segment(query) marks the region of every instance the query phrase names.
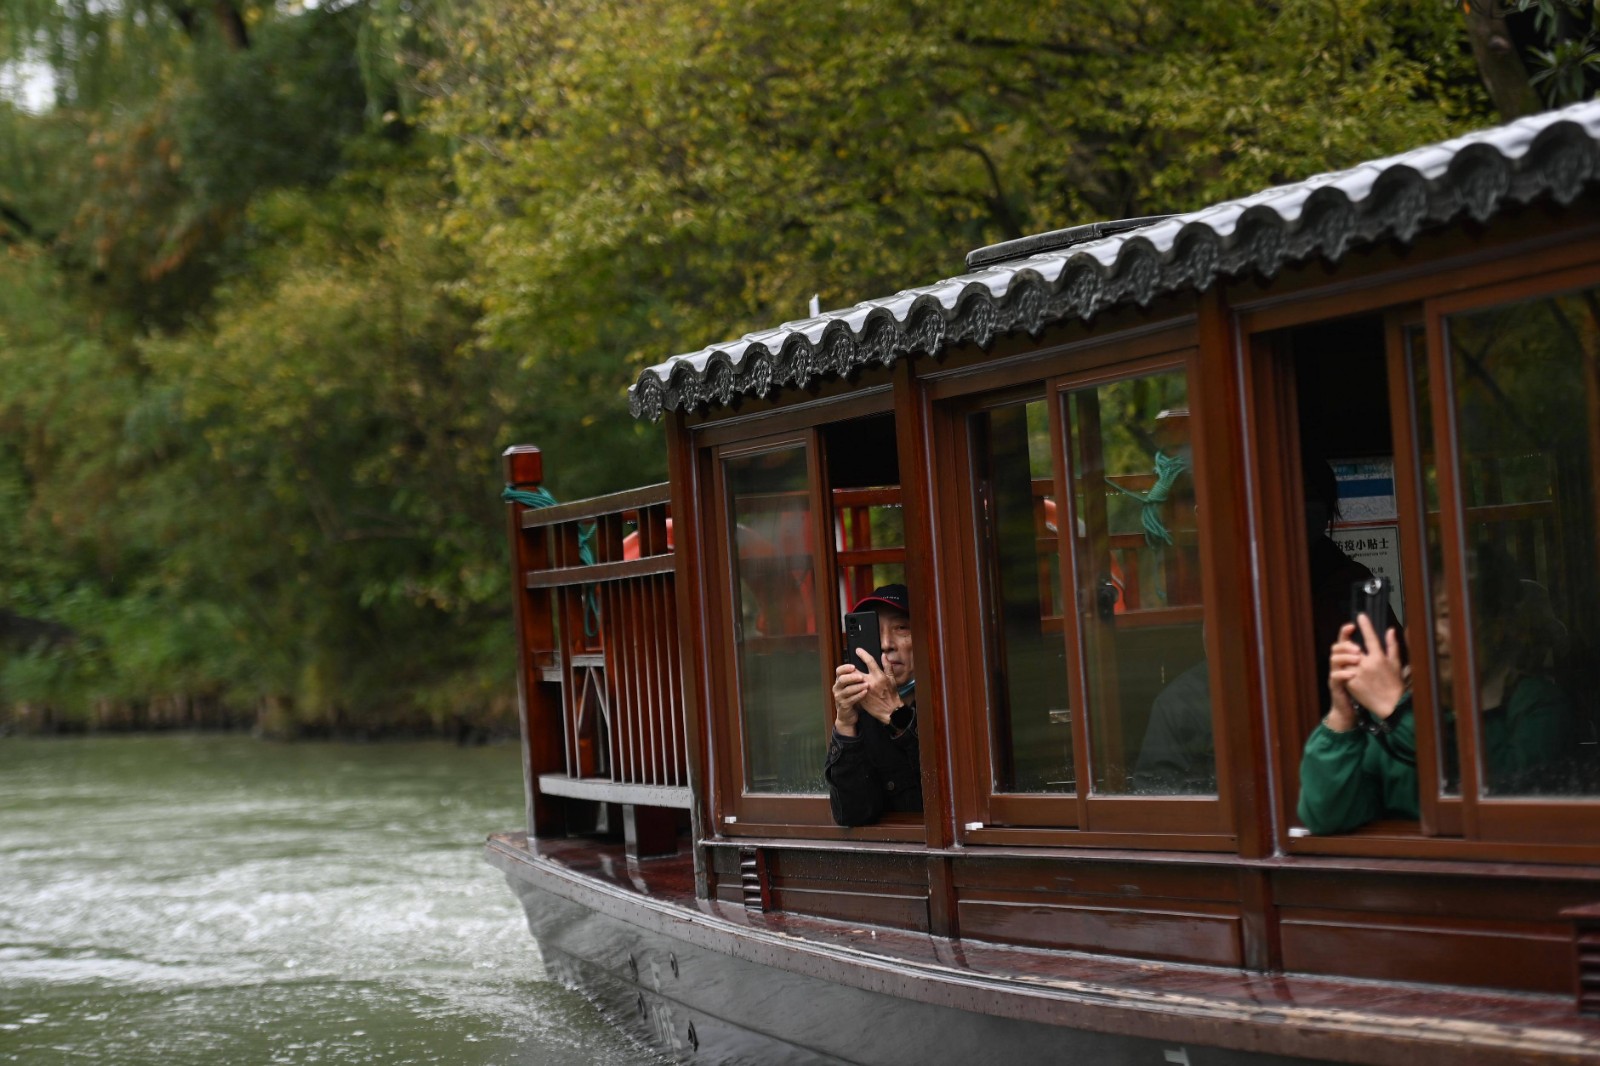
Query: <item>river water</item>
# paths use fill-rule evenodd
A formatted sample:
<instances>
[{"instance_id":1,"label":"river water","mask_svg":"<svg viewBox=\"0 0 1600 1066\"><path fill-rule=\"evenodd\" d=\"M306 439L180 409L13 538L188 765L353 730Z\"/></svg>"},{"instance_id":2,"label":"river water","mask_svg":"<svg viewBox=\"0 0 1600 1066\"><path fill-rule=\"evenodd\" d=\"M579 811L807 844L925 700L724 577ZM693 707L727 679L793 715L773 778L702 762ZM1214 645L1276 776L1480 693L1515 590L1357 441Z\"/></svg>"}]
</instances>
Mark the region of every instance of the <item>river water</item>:
<instances>
[{"instance_id":1,"label":"river water","mask_svg":"<svg viewBox=\"0 0 1600 1066\"><path fill-rule=\"evenodd\" d=\"M462 749L441 743L275 744L238 736L157 735L60 739L0 739L0 1063L153 1066L288 1064L640 1064L660 1061L607 1026L585 999L547 979L517 904L502 876L481 860L483 837L522 821L519 753L511 746Z\"/></svg>"}]
</instances>

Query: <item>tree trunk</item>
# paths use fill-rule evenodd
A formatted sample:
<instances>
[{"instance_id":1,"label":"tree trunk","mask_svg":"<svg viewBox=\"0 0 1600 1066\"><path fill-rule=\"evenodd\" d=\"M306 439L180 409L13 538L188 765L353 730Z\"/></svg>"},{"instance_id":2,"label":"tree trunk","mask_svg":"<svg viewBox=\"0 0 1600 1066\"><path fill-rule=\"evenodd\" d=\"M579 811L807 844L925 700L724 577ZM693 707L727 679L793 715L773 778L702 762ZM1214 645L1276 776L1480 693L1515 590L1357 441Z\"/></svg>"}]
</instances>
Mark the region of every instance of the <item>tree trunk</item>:
<instances>
[{"instance_id":1,"label":"tree trunk","mask_svg":"<svg viewBox=\"0 0 1600 1066\"><path fill-rule=\"evenodd\" d=\"M249 48L249 34L242 15L233 0L214 0L212 8L215 21L224 39L232 50L241 51Z\"/></svg>"},{"instance_id":2,"label":"tree trunk","mask_svg":"<svg viewBox=\"0 0 1600 1066\"><path fill-rule=\"evenodd\" d=\"M1472 0L1464 5L1466 23L1474 57L1484 84L1497 111L1507 121L1542 110L1543 106L1529 79L1505 21L1495 11L1495 0Z\"/></svg>"}]
</instances>

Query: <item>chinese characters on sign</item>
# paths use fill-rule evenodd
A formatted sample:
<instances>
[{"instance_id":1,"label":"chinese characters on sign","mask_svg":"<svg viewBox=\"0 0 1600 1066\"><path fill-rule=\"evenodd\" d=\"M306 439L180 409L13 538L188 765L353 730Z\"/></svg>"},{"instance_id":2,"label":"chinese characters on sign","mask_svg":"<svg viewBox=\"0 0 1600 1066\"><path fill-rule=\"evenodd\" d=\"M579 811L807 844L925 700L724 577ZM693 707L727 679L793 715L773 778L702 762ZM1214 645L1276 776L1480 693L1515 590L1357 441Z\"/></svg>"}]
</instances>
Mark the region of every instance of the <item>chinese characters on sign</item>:
<instances>
[{"instance_id":1,"label":"chinese characters on sign","mask_svg":"<svg viewBox=\"0 0 1600 1066\"><path fill-rule=\"evenodd\" d=\"M1341 528L1342 524L1336 523L1330 534L1335 544L1346 554L1367 567L1376 575L1389 578L1392 584L1391 605L1398 621L1404 623L1403 587L1398 538L1398 524L1349 528Z\"/></svg>"}]
</instances>

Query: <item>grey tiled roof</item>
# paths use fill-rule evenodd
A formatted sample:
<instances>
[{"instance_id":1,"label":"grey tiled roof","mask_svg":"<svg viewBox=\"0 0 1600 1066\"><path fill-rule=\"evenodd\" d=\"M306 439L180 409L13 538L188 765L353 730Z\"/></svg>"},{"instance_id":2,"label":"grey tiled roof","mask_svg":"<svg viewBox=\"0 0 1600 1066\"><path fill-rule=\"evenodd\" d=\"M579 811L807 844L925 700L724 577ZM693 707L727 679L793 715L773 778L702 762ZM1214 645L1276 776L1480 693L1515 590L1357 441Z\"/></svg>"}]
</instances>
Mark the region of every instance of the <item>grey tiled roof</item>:
<instances>
[{"instance_id":1,"label":"grey tiled roof","mask_svg":"<svg viewBox=\"0 0 1600 1066\"><path fill-rule=\"evenodd\" d=\"M1284 265L1319 257L1332 262L1354 247L1389 238L1410 241L1421 229L1463 216L1485 221L1503 207L1547 196L1568 204L1600 177L1600 105L1600 101L1565 108L1169 218L1136 230L1006 262L687 353L645 369L629 391L633 416L656 418L665 410L723 406L738 396L759 396L870 366L887 366L912 353L932 353L966 341L985 347L1003 333L1025 331L1037 335L1047 326L1186 289L1204 290L1220 277L1274 276Z\"/></svg>"}]
</instances>

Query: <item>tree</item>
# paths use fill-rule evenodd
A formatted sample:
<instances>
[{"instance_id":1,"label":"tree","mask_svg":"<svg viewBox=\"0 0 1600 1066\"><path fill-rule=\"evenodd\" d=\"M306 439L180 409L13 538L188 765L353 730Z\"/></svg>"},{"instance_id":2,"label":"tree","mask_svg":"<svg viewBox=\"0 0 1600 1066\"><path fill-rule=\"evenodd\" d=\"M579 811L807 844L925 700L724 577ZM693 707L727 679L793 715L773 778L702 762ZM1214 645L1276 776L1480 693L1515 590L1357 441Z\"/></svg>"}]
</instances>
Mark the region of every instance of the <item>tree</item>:
<instances>
[{"instance_id":1,"label":"tree","mask_svg":"<svg viewBox=\"0 0 1600 1066\"><path fill-rule=\"evenodd\" d=\"M192 597L235 605L259 665L240 681L254 696L292 696L302 721L328 725L429 702L452 709L486 696L472 675L487 642L506 655L500 547L502 508L487 478L509 433L504 420L517 408L496 355L469 344L476 309L453 294L460 254L431 233L423 207L437 202L441 191L425 177L403 177L414 157L383 171L352 172L321 196L281 192L257 202L252 221L277 237L251 278L224 291L214 331L149 343L144 351L159 379L183 382L180 417L205 447L185 462L181 480L203 495L202 504L161 532L178 546L167 566Z\"/></svg>"},{"instance_id":2,"label":"tree","mask_svg":"<svg viewBox=\"0 0 1600 1066\"><path fill-rule=\"evenodd\" d=\"M480 408L494 355L465 346L476 310L449 294L462 256L430 232L426 217L442 197L436 144L418 151L403 118L386 113L401 97L369 51L375 39L401 41L371 4L295 14L266 5L0 5L0 28L57 64L58 107L37 116L0 105L0 143L14 148L0 165L0 460L1 612L29 623L6 631L74 634L47 647L9 641L0 681L6 700L49 705L81 716L110 703L133 709L171 692L290 708L306 722L360 722L385 700L391 715L493 702L475 673L500 622L499 507L485 482L502 429ZM115 98L99 90L120 79L128 90ZM80 42L106 46L89 58Z\"/></svg>"},{"instance_id":3,"label":"tree","mask_svg":"<svg viewBox=\"0 0 1600 1066\"><path fill-rule=\"evenodd\" d=\"M1462 9L1479 71L1497 111L1508 120L1539 111L1545 106L1559 106L1591 97L1600 87L1600 8L1588 0L1467 0Z\"/></svg>"},{"instance_id":4,"label":"tree","mask_svg":"<svg viewBox=\"0 0 1600 1066\"><path fill-rule=\"evenodd\" d=\"M513 441L546 445L555 493L572 499L661 478L657 429L628 419L623 392L644 363L803 313L812 292L830 307L959 270L968 247L1077 222L1186 208L1458 132L1487 113L1460 18L1444 6L1302 0L1254 6L1216 0L843 0L807 7L776 1L361 0L307 11L292 3L0 0L0 60L34 58L56 71L57 106L37 115L0 103L0 612L61 628L0 664L3 696L74 710L184 698L271 709L274 727L326 730L421 724L508 703L509 636L496 452Z\"/></svg>"},{"instance_id":5,"label":"tree","mask_svg":"<svg viewBox=\"0 0 1600 1066\"><path fill-rule=\"evenodd\" d=\"M365 11L362 5L294 12L275 4L224 0L203 4L135 0L115 4L13 0L0 7L0 57L26 57L46 65L54 78L57 106L40 116L7 115L9 125L28 127L11 158L0 160L0 209L13 217L13 239L23 234L51 250L60 266L78 276L101 312L127 317L130 329L172 329L206 308L213 285L239 267L241 210L260 189L326 182L338 170L342 143L364 130L371 78L360 65Z\"/></svg>"},{"instance_id":6,"label":"tree","mask_svg":"<svg viewBox=\"0 0 1600 1066\"><path fill-rule=\"evenodd\" d=\"M843 2L802 7L774 0L663 0L649 5L498 0L476 4L447 37L428 75L430 127L455 141L454 172L461 194L445 216L452 235L476 249L470 289L484 305L486 341L520 353L551 399L598 420L618 418L622 390L643 364L802 313L812 292L833 307L958 269L966 248L1074 223L1177 210L1445 136L1474 122L1483 112L1456 16L1439 8L1395 13L1387 3L1298 0L1272 5L1201 2Z\"/></svg>"}]
</instances>

